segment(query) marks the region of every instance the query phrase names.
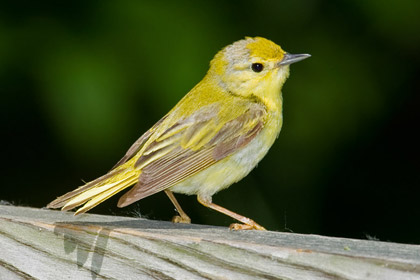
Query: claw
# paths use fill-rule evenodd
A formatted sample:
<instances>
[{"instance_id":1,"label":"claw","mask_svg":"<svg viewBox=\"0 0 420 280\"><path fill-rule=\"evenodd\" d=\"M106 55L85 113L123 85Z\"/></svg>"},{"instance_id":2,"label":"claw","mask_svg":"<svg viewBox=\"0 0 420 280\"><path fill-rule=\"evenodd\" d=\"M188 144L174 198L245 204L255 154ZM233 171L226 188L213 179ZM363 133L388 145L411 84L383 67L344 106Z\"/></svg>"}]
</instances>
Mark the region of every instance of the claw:
<instances>
[{"instance_id":1,"label":"claw","mask_svg":"<svg viewBox=\"0 0 420 280\"><path fill-rule=\"evenodd\" d=\"M265 228L254 222L251 224L244 224L234 223L229 226L229 229L234 230L266 230Z\"/></svg>"},{"instance_id":2,"label":"claw","mask_svg":"<svg viewBox=\"0 0 420 280\"><path fill-rule=\"evenodd\" d=\"M184 218L180 216L176 215L178 216L174 216L172 219L172 222L175 223L187 223L187 224L191 223L191 219L188 217L184 217Z\"/></svg>"}]
</instances>

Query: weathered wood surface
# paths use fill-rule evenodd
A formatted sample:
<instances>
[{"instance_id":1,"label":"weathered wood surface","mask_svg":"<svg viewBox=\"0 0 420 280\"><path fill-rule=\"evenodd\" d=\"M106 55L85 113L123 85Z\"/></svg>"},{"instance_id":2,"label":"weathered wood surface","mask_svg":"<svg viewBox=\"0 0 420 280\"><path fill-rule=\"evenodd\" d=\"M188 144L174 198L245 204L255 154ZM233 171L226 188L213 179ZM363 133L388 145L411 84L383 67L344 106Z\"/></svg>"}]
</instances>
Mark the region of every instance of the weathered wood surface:
<instances>
[{"instance_id":1,"label":"weathered wood surface","mask_svg":"<svg viewBox=\"0 0 420 280\"><path fill-rule=\"evenodd\" d=\"M226 228L210 226L177 224L166 222L124 217L86 214L75 217L71 213L12 206L0 206L0 279L420 279L420 246L370 241L276 232L242 231L230 231Z\"/></svg>"}]
</instances>

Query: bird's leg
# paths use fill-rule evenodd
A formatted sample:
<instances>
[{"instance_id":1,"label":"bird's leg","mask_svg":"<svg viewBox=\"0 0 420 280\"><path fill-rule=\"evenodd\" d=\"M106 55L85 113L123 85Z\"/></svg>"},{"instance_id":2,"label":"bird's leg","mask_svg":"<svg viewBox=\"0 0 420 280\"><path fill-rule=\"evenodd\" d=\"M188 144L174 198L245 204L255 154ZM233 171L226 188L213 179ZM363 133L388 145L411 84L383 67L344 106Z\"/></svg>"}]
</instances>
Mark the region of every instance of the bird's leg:
<instances>
[{"instance_id":1,"label":"bird's leg","mask_svg":"<svg viewBox=\"0 0 420 280\"><path fill-rule=\"evenodd\" d=\"M175 216L172 218L172 222L177 223L190 223L191 221L191 220L187 214L185 213L176 199L172 191L168 190L165 190L165 192L171 201L174 205L179 215Z\"/></svg>"},{"instance_id":2,"label":"bird's leg","mask_svg":"<svg viewBox=\"0 0 420 280\"><path fill-rule=\"evenodd\" d=\"M265 230L265 228L261 226L251 219L248 218L231 211L225 208L215 204L211 202L211 197L203 197L199 195L197 195L197 200L203 205L207 207L222 213L231 217L243 223L244 224L239 224L237 223L231 224L229 228L233 230L249 229L264 230Z\"/></svg>"}]
</instances>

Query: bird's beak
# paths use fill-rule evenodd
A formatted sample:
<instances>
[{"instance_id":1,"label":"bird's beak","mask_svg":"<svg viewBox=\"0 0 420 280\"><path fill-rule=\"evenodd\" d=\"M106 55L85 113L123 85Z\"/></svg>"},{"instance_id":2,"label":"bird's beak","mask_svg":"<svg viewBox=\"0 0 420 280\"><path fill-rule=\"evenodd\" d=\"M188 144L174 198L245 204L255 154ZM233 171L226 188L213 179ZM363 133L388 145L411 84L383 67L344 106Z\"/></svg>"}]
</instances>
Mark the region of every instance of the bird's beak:
<instances>
[{"instance_id":1,"label":"bird's beak","mask_svg":"<svg viewBox=\"0 0 420 280\"><path fill-rule=\"evenodd\" d=\"M302 60L307 58L311 56L310 54L292 54L286 53L283 58L279 63L278 61L278 66L288 65Z\"/></svg>"}]
</instances>

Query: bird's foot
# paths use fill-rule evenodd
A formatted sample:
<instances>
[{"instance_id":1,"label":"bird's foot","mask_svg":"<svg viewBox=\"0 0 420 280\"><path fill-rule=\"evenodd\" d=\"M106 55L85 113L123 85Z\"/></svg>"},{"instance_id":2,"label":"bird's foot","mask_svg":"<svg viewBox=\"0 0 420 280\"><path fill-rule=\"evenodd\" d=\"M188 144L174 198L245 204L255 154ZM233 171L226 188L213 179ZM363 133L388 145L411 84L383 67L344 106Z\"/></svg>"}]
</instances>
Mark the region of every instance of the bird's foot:
<instances>
[{"instance_id":1,"label":"bird's foot","mask_svg":"<svg viewBox=\"0 0 420 280\"><path fill-rule=\"evenodd\" d=\"M229 226L229 229L234 230L266 230L266 229L258 224L251 220L252 221L248 224L246 224L234 223Z\"/></svg>"},{"instance_id":2,"label":"bird's foot","mask_svg":"<svg viewBox=\"0 0 420 280\"><path fill-rule=\"evenodd\" d=\"M187 216L181 217L183 216L177 215L172 218L172 222L175 223L187 223L187 224L191 223L191 219Z\"/></svg>"}]
</instances>

